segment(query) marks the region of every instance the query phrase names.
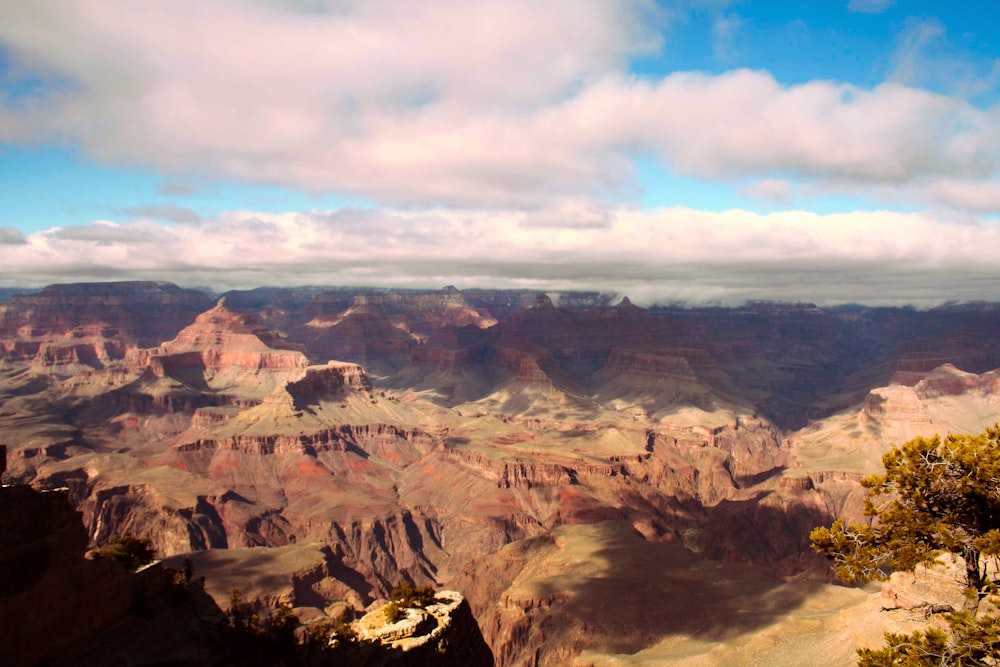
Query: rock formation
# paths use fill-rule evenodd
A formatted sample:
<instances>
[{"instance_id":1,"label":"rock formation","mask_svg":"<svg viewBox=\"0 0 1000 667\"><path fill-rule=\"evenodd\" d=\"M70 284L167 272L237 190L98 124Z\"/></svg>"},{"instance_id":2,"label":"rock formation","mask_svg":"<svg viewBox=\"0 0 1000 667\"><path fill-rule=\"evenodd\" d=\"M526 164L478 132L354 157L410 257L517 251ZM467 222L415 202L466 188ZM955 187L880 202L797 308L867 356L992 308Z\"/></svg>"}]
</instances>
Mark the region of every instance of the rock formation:
<instances>
[{"instance_id":1,"label":"rock formation","mask_svg":"<svg viewBox=\"0 0 1000 667\"><path fill-rule=\"evenodd\" d=\"M394 622L386 622L385 605L374 605L370 611L353 624L361 640L375 642L393 651L400 663L416 665L494 665L494 657L485 643L466 600L458 591L442 590L436 592L434 600L424 607L404 608L400 610L401 618Z\"/></svg>"}]
</instances>

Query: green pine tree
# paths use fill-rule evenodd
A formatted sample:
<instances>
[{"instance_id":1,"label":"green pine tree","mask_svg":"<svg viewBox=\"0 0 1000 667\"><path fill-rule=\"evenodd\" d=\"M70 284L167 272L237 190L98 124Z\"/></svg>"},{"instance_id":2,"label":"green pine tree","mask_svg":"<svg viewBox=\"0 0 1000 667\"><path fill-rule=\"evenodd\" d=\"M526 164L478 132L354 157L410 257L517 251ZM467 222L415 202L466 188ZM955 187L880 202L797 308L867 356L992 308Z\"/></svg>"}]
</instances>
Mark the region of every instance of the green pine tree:
<instances>
[{"instance_id":1,"label":"green pine tree","mask_svg":"<svg viewBox=\"0 0 1000 667\"><path fill-rule=\"evenodd\" d=\"M810 535L813 547L834 559L839 577L846 582L863 582L886 577L893 571L912 571L920 564L932 564L941 553L948 552L964 558L968 603L966 610L946 614L949 632L933 629L908 635L887 634L885 648L859 650L859 664L865 667L943 665L1000 665L1000 618L989 615L976 615L981 601L998 590L992 575L1000 558L1000 426L996 426L979 435L952 435L943 439L918 437L887 453L883 458L886 473L861 480L867 491L864 511L869 520L866 525L848 524L838 520L832 526L815 528Z\"/></svg>"}]
</instances>

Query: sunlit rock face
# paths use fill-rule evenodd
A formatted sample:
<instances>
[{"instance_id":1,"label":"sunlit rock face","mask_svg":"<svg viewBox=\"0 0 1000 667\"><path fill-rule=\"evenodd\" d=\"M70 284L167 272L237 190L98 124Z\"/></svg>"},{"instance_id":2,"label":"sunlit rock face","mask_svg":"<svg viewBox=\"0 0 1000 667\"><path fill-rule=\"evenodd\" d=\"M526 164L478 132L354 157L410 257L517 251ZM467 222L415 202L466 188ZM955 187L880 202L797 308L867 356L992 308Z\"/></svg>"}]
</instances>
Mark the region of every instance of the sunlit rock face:
<instances>
[{"instance_id":1,"label":"sunlit rock face","mask_svg":"<svg viewBox=\"0 0 1000 667\"><path fill-rule=\"evenodd\" d=\"M912 388L904 386L892 386L873 389L867 398L861 412L861 419L868 421L888 421L903 422L915 424L929 424L931 420L916 391Z\"/></svg>"},{"instance_id":2,"label":"sunlit rock face","mask_svg":"<svg viewBox=\"0 0 1000 667\"><path fill-rule=\"evenodd\" d=\"M193 324L182 329L175 338L161 346L165 355L175 355L191 352L198 354L206 370L218 371L228 367L235 367L247 370L278 370L304 368L308 363L302 348L288 343L275 332L262 326L254 315L238 312L226 307L224 297L210 310L198 315Z\"/></svg>"},{"instance_id":3,"label":"sunlit rock face","mask_svg":"<svg viewBox=\"0 0 1000 667\"><path fill-rule=\"evenodd\" d=\"M877 471L882 452L910 437L957 430L978 432L1000 418L997 372L1000 348L995 311L985 305L923 311L754 304L738 309L643 308L609 295L490 290L267 289L230 293L214 302L200 293L159 283L55 286L32 296L11 297L0 312L0 442L11 450L6 480L45 489L64 487L92 542L128 531L150 537L163 556L202 550L247 550L266 571L301 547L318 560L299 576L299 603L321 617L365 611L404 579L452 586L466 596L499 665L642 652L678 632L689 639L709 616L740 618L736 635L765 632L770 621L745 619L737 607L690 603L692 619L680 621L666 608L632 619L629 595L611 596L599 618L589 605L605 595L604 582L633 583L625 564L652 568L688 600L710 575L722 582L747 574L768 582L739 594L747 607L763 595L775 617L793 612L813 589L782 586L827 573L806 545L808 529L837 517L861 518L861 475ZM274 604L281 597L261 590L260 604Z\"/></svg>"}]
</instances>

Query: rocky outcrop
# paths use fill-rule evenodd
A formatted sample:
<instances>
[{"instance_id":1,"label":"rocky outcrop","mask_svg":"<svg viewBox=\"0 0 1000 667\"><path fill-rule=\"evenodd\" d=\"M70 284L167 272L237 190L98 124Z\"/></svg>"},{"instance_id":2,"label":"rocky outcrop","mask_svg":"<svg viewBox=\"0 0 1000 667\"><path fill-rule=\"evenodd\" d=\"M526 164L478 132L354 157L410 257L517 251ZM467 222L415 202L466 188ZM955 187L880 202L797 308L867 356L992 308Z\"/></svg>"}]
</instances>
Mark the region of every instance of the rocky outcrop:
<instances>
[{"instance_id":1,"label":"rocky outcrop","mask_svg":"<svg viewBox=\"0 0 1000 667\"><path fill-rule=\"evenodd\" d=\"M345 452L355 442L350 433L350 429L345 429L346 432L332 430L300 435L238 435L219 440L198 440L178 446L174 449L182 455L192 453L213 452L221 450L227 450L247 455L302 454L310 451L317 452L332 451Z\"/></svg>"},{"instance_id":2,"label":"rocky outcrop","mask_svg":"<svg viewBox=\"0 0 1000 667\"><path fill-rule=\"evenodd\" d=\"M492 653L484 640L468 604L459 592L448 590L436 591L434 601L423 608L402 608L400 619L393 623L386 623L383 605L378 605L354 624L360 637L389 648L390 664L423 665L494 665Z\"/></svg>"},{"instance_id":3,"label":"rocky outcrop","mask_svg":"<svg viewBox=\"0 0 1000 667\"><path fill-rule=\"evenodd\" d=\"M84 559L88 536L80 521L80 515L71 508L64 492L38 492L26 486L0 488L0 622L7 638L3 650L6 665L55 664L80 665L119 664L118 652L127 646L134 661L164 661L203 664L210 662L210 650L204 634L221 621L220 610L198 592L175 589L172 574L157 564L133 574L114 561ZM120 632L105 634L114 625ZM142 640L129 645L138 636Z\"/></svg>"},{"instance_id":4,"label":"rocky outcrop","mask_svg":"<svg viewBox=\"0 0 1000 667\"><path fill-rule=\"evenodd\" d=\"M302 347L286 341L277 333L265 327L252 315L235 311L227 307L224 298L218 301L215 307L197 316L194 323L180 331L174 339L162 345L157 356L178 357L189 364L198 358L202 368L208 371L219 371L225 368L234 367L246 370L280 370L303 369L309 364Z\"/></svg>"},{"instance_id":5,"label":"rocky outcrop","mask_svg":"<svg viewBox=\"0 0 1000 667\"><path fill-rule=\"evenodd\" d=\"M364 456L375 456L399 460L401 456L413 460L419 457L422 450L427 451L437 443L434 437L419 430L410 430L387 424L364 424L360 425L343 425L308 433L288 434L240 434L218 439L199 439L175 446L174 450L182 456L186 454L222 451L233 451L248 455L305 454L313 456L326 452L344 452L353 451Z\"/></svg>"},{"instance_id":6,"label":"rocky outcrop","mask_svg":"<svg viewBox=\"0 0 1000 667\"><path fill-rule=\"evenodd\" d=\"M912 573L906 572L893 573L882 585L883 608L887 611L895 611L914 614L925 612L932 606L959 610L965 608L968 602L966 589L962 584L965 576L964 563L959 557L946 552L929 565L918 565Z\"/></svg>"},{"instance_id":7,"label":"rocky outcrop","mask_svg":"<svg viewBox=\"0 0 1000 667\"><path fill-rule=\"evenodd\" d=\"M790 460L790 449L773 425L753 417L744 415L738 417L731 423L711 428L698 427L683 429L668 427L647 432L647 453L632 460L623 459L627 472L635 479L649 482L664 492L676 496L696 499L703 506L711 506L726 498L733 497L739 489L748 488L765 482L786 467Z\"/></svg>"},{"instance_id":8,"label":"rocky outcrop","mask_svg":"<svg viewBox=\"0 0 1000 667\"><path fill-rule=\"evenodd\" d=\"M478 475L495 483L498 489L524 489L561 487L585 484L600 485L604 478L624 477L629 474L628 466L621 462L611 462L602 464L580 460L552 463L535 460L525 460L487 457L473 452L458 450L447 454L445 458L457 462L463 467L473 471Z\"/></svg>"},{"instance_id":9,"label":"rocky outcrop","mask_svg":"<svg viewBox=\"0 0 1000 667\"><path fill-rule=\"evenodd\" d=\"M866 399L859 417L860 423L869 423L902 422L914 424L929 424L931 420L925 407L914 389L906 386L898 385L887 387L881 387L872 390Z\"/></svg>"},{"instance_id":10,"label":"rocky outcrop","mask_svg":"<svg viewBox=\"0 0 1000 667\"><path fill-rule=\"evenodd\" d=\"M72 495L84 497L78 504L81 511L83 524L95 543L103 543L128 531L150 538L160 555L167 556L196 549L223 548L229 546L225 526L218 510L218 499L205 495L193 497L190 503L180 502L163 497L156 487L146 484L107 485L94 480L79 479L71 480Z\"/></svg>"},{"instance_id":11,"label":"rocky outcrop","mask_svg":"<svg viewBox=\"0 0 1000 667\"><path fill-rule=\"evenodd\" d=\"M324 366L309 366L302 378L285 384L284 390L288 395L294 409L300 409L322 397L327 399L340 397L350 392L370 392L374 389L370 380L359 365L331 361Z\"/></svg>"},{"instance_id":12,"label":"rocky outcrop","mask_svg":"<svg viewBox=\"0 0 1000 667\"><path fill-rule=\"evenodd\" d=\"M527 490L531 488L569 486L577 483L577 472L570 466L533 461L524 461L495 459L470 452L459 451L448 456L477 474L495 483L497 488L506 489L515 488Z\"/></svg>"}]
</instances>

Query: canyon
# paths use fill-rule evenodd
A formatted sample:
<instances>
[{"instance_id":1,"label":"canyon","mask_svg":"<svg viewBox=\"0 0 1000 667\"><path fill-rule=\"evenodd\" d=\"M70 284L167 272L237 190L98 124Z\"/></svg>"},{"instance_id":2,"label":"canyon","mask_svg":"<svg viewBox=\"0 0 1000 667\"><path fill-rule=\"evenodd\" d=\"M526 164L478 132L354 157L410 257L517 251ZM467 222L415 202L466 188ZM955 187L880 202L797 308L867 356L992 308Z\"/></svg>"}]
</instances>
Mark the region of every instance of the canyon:
<instances>
[{"instance_id":1,"label":"canyon","mask_svg":"<svg viewBox=\"0 0 1000 667\"><path fill-rule=\"evenodd\" d=\"M303 621L363 614L404 580L454 589L466 599L496 664L800 664L804 653L833 640L847 648L808 658L817 665L852 664L855 645L870 645L910 621L878 612L882 591L835 586L826 563L808 548L808 530L837 518L859 519L862 505L861 477L879 470L882 453L916 435L981 431L1000 419L1000 305L952 303L931 309L751 303L738 308L634 305L626 298L600 293L548 294L530 290L411 290L337 287L264 288L213 295L164 283L62 284L8 296L0 306L0 443L9 451L4 484L65 493L93 546L127 531L148 538L165 561L188 557L220 607L236 585L258 606L290 603Z\"/></svg>"}]
</instances>

